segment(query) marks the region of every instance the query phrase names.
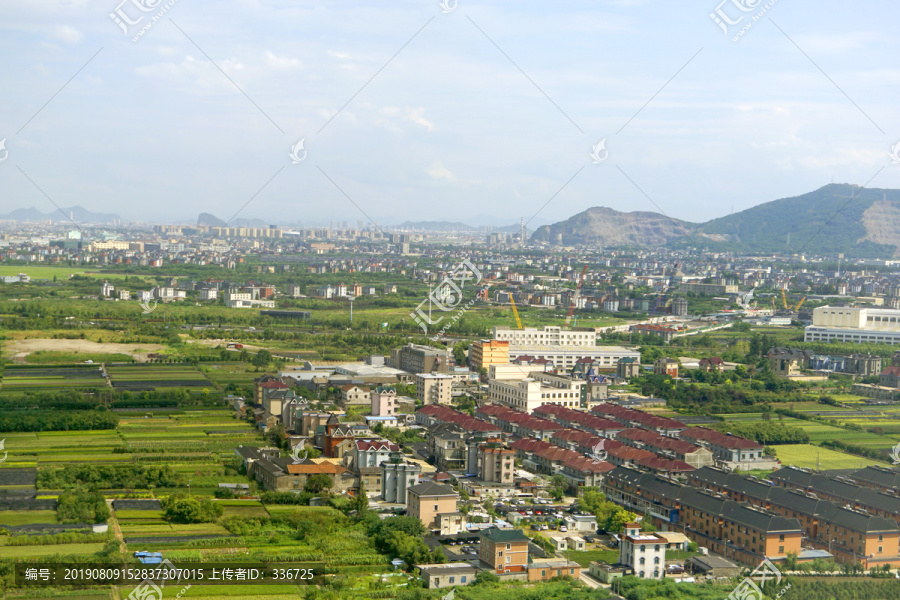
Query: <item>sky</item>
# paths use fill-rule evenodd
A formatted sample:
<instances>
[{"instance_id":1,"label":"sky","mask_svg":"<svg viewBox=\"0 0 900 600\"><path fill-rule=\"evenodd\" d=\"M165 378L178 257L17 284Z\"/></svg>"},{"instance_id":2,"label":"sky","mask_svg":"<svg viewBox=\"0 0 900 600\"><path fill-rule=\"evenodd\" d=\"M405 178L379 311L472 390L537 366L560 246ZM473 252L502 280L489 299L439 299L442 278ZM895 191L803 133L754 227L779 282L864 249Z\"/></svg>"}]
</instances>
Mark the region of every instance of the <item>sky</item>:
<instances>
[{"instance_id":1,"label":"sky","mask_svg":"<svg viewBox=\"0 0 900 600\"><path fill-rule=\"evenodd\" d=\"M0 192L0 214L31 206L45 212L73 205L152 223L195 222L199 213L308 225L366 221L388 226L406 221L444 220L499 226L526 221L530 228L565 219L592 206L661 213L698 223L776 199L807 193L831 182L900 189L900 156L889 154L900 139L898 39L891 28L900 18L897 2L791 2L787 0L595 0L591 2L375 1L223 0L0 0Z\"/></svg>"}]
</instances>

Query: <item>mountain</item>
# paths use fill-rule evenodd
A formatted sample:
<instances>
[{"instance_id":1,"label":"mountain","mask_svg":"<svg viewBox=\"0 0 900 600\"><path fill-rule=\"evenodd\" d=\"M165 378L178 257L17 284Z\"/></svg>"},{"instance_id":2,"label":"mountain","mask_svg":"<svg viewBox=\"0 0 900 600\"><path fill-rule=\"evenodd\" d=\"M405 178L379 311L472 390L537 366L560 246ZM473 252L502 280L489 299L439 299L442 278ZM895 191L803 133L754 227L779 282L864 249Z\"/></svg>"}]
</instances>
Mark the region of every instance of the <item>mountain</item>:
<instances>
[{"instance_id":1,"label":"mountain","mask_svg":"<svg viewBox=\"0 0 900 600\"><path fill-rule=\"evenodd\" d=\"M562 222L538 228L531 237L532 241L558 243L561 239L562 245L637 246L660 246L679 240L692 233L696 229L697 225L675 219L671 219L661 214L652 212L633 212L625 213L604 207L593 207Z\"/></svg>"},{"instance_id":2,"label":"mountain","mask_svg":"<svg viewBox=\"0 0 900 600\"><path fill-rule=\"evenodd\" d=\"M215 226L222 227L226 226L226 222L220 219L209 213L201 213L198 217L197 221L197 225L211 226Z\"/></svg>"},{"instance_id":3,"label":"mountain","mask_svg":"<svg viewBox=\"0 0 900 600\"><path fill-rule=\"evenodd\" d=\"M798 196L771 201L731 215L699 224L693 224L650 212L623 213L607 208L592 208L559 223L539 228L532 237L532 241L555 243L561 241L563 245L637 246L688 245L719 250L730 250L745 254L800 253L845 254L855 257L900 257L900 190L864 189L852 184L829 184L815 191Z\"/></svg>"},{"instance_id":4,"label":"mountain","mask_svg":"<svg viewBox=\"0 0 900 600\"><path fill-rule=\"evenodd\" d=\"M271 223L258 219L236 218L229 222L226 222L209 213L201 213L198 217L196 224L214 227L238 227L261 228L269 227Z\"/></svg>"},{"instance_id":5,"label":"mountain","mask_svg":"<svg viewBox=\"0 0 900 600\"><path fill-rule=\"evenodd\" d=\"M121 217L116 214L94 213L79 206L75 206L43 213L34 207L26 209L22 208L17 209L5 215L0 215L0 220L27 222L49 221L58 222L71 220L78 224L86 223L97 224L106 224L121 221Z\"/></svg>"}]
</instances>

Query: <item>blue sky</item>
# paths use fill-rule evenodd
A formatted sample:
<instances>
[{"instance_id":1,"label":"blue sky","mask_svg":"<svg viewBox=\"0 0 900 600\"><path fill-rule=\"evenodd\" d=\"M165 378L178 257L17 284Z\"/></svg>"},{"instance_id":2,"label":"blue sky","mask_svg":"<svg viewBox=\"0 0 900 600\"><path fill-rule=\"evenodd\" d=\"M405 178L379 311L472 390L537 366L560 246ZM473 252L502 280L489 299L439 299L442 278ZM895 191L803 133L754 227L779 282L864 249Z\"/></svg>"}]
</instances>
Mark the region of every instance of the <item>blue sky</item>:
<instances>
[{"instance_id":1,"label":"blue sky","mask_svg":"<svg viewBox=\"0 0 900 600\"><path fill-rule=\"evenodd\" d=\"M517 222L522 216L534 226L563 219L592 206L656 211L699 222L774 199L806 193L832 181L862 184L884 188L900 188L900 168L887 154L900 138L898 39L888 27L898 22L900 8L893 3L797 2L779 0L735 43L710 18L717 1L474 2L445 0L446 14L437 1L307 2L292 0L165 0L147 13L136 8L141 0L0 0L0 134L10 155L0 166L0 213L31 205L48 213L55 203L157 222L193 221L200 212L309 224L366 219L363 211L382 225L412 220L456 220L476 224ZM743 25L773 1L728 0L719 11ZM133 20L145 16L127 35L109 18L116 8ZM590 157L591 147L605 137L608 159L596 165ZM132 36L167 4L175 4L135 42ZM293 165L289 152L303 138L306 159Z\"/></svg>"}]
</instances>

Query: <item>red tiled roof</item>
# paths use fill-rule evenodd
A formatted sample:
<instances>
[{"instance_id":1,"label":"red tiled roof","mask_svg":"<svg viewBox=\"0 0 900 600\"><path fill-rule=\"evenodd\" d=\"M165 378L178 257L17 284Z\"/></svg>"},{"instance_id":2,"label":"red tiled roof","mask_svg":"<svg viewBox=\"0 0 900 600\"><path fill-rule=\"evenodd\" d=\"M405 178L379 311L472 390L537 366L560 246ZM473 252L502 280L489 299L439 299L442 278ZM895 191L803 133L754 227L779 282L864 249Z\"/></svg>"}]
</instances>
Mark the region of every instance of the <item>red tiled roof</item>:
<instances>
[{"instance_id":1,"label":"red tiled roof","mask_svg":"<svg viewBox=\"0 0 900 600\"><path fill-rule=\"evenodd\" d=\"M690 427L680 432L679 437L684 438L690 441L701 441L725 448L745 450L762 450L762 446L756 442L743 437L719 432L715 430L703 427Z\"/></svg>"},{"instance_id":2,"label":"red tiled roof","mask_svg":"<svg viewBox=\"0 0 900 600\"><path fill-rule=\"evenodd\" d=\"M357 451L364 452L372 450L377 451L381 451L385 450L390 451L399 451L400 449L398 445L386 440L356 440L355 444Z\"/></svg>"},{"instance_id":3,"label":"red tiled roof","mask_svg":"<svg viewBox=\"0 0 900 600\"><path fill-rule=\"evenodd\" d=\"M259 384L260 388L273 389L289 389L289 386L279 381L267 381Z\"/></svg>"}]
</instances>

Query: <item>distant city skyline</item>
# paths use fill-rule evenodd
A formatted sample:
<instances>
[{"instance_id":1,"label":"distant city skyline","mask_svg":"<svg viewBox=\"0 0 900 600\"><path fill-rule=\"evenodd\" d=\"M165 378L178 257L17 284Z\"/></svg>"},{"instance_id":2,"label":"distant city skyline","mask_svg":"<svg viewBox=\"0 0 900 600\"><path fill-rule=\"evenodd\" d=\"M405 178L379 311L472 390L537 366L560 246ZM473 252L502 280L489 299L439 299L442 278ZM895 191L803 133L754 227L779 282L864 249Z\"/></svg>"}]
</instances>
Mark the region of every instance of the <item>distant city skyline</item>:
<instances>
[{"instance_id":1,"label":"distant city skyline","mask_svg":"<svg viewBox=\"0 0 900 600\"><path fill-rule=\"evenodd\" d=\"M409 221L457 221L471 225L515 225L524 217L530 231L600 205L620 211L651 211L700 223L769 201L807 193L833 181L900 189L900 118L893 106L900 70L895 64L898 43L890 29L900 10L893 5L855 6L828 0L811 8L787 2L744 2L755 9L741 12L733 2L679 4L634 0L565 3L425 2L384 3L174 0L49 0L38 3L0 2L0 55L4 64L0 124L0 215L31 206L44 213L69 206L146 222L192 223L202 211L227 221L235 217L283 223L373 220L387 226Z\"/></svg>"}]
</instances>

